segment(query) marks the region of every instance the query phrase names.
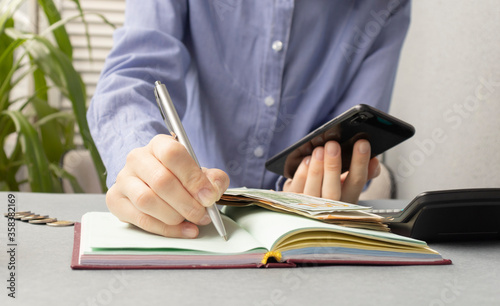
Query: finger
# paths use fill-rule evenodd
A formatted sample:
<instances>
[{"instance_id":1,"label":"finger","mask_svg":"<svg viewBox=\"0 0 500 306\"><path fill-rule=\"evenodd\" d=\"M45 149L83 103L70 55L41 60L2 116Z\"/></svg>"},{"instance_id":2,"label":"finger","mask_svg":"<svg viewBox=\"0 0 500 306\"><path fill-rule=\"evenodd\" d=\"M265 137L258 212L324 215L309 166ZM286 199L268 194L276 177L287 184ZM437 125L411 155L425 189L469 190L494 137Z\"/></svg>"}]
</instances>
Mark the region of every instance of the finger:
<instances>
[{"instance_id":1,"label":"finger","mask_svg":"<svg viewBox=\"0 0 500 306\"><path fill-rule=\"evenodd\" d=\"M157 135L151 142L149 148L151 152L180 182L184 187L198 202L204 206L211 206L219 197L217 188L209 180L194 160L189 154L187 150L183 145L176 141L172 137L165 135Z\"/></svg>"},{"instance_id":2,"label":"finger","mask_svg":"<svg viewBox=\"0 0 500 306\"><path fill-rule=\"evenodd\" d=\"M293 187L291 187L293 180L291 179L287 179L284 184L283 187L283 191L288 192L294 192L299 193L295 191L293 191L290 189Z\"/></svg>"},{"instance_id":3,"label":"finger","mask_svg":"<svg viewBox=\"0 0 500 306\"><path fill-rule=\"evenodd\" d=\"M188 238L194 238L198 236L199 232L197 226L186 221L176 225L168 225L159 220L140 211L130 202L128 198L118 194L119 192L111 186L106 195L106 202L110 211L119 219L124 222L130 223L135 225L142 229L152 233L167 237Z\"/></svg>"},{"instance_id":4,"label":"finger","mask_svg":"<svg viewBox=\"0 0 500 306\"><path fill-rule=\"evenodd\" d=\"M229 176L223 171L219 169L212 169L202 168L203 173L204 173L212 184L217 187L218 191L218 200L227 189L229 187L230 181Z\"/></svg>"},{"instance_id":5,"label":"finger","mask_svg":"<svg viewBox=\"0 0 500 306\"><path fill-rule=\"evenodd\" d=\"M121 192L129 198L133 205L142 211L169 224L175 224L175 223L165 221L174 218L180 219L177 224L186 219L197 224L208 224L210 219L205 208L188 192L177 178L152 155L145 149L135 149L127 157L127 170L123 182L119 185ZM131 177L137 177L136 181ZM142 185L137 181L142 181Z\"/></svg>"},{"instance_id":6,"label":"finger","mask_svg":"<svg viewBox=\"0 0 500 306\"><path fill-rule=\"evenodd\" d=\"M288 179L285 183L284 188L283 190L287 192L302 193L304 192L304 187L307 179L307 175L310 162L311 158L311 156L306 156L302 161L296 171L293 177L293 179Z\"/></svg>"},{"instance_id":7,"label":"finger","mask_svg":"<svg viewBox=\"0 0 500 306\"><path fill-rule=\"evenodd\" d=\"M367 181L377 177L381 172L381 166L379 160L375 157L370 160L368 173L368 177ZM345 171L347 172L342 173L340 177L341 185L342 186L349 173L349 171Z\"/></svg>"},{"instance_id":8,"label":"finger","mask_svg":"<svg viewBox=\"0 0 500 306\"><path fill-rule=\"evenodd\" d=\"M307 175L307 179L304 188L304 194L314 196L321 197L322 186L324 171L324 147L316 147L313 151L312 157L310 162L308 171Z\"/></svg>"},{"instance_id":9,"label":"finger","mask_svg":"<svg viewBox=\"0 0 500 306\"><path fill-rule=\"evenodd\" d=\"M368 168L368 180L370 180L379 176L381 172L381 166L379 161L378 158L375 157L370 160Z\"/></svg>"},{"instance_id":10,"label":"finger","mask_svg":"<svg viewBox=\"0 0 500 306\"><path fill-rule=\"evenodd\" d=\"M346 178L342 187L342 191L341 200L345 202L353 203L357 203L359 196L365 185L367 181L368 175L368 167L370 159L370 150L371 150L369 142L363 139L357 141L354 146L353 151L349 172Z\"/></svg>"},{"instance_id":11,"label":"finger","mask_svg":"<svg viewBox=\"0 0 500 306\"><path fill-rule=\"evenodd\" d=\"M343 173L340 176L341 185L342 187L349 173L349 171L347 171Z\"/></svg>"},{"instance_id":12,"label":"finger","mask_svg":"<svg viewBox=\"0 0 500 306\"><path fill-rule=\"evenodd\" d=\"M136 209L146 214L153 216L166 224L171 225L180 224L185 218L159 197L141 180L137 177L127 176L127 177L119 179L118 183L114 185L120 194L129 201L131 205L135 206Z\"/></svg>"},{"instance_id":13,"label":"finger","mask_svg":"<svg viewBox=\"0 0 500 306\"><path fill-rule=\"evenodd\" d=\"M341 194L341 183L340 178L342 165L341 154L341 150L340 146L337 142L333 141L328 141L325 146L324 169L324 176L321 195L324 198L335 200L340 200Z\"/></svg>"}]
</instances>

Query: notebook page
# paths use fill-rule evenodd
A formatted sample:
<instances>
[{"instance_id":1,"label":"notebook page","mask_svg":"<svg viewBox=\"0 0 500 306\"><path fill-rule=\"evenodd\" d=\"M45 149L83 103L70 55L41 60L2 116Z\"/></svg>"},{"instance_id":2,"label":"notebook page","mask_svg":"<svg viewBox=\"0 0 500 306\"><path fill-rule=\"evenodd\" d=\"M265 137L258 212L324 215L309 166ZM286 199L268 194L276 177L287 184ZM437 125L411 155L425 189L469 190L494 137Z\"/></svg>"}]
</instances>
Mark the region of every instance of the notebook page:
<instances>
[{"instance_id":1,"label":"notebook page","mask_svg":"<svg viewBox=\"0 0 500 306\"><path fill-rule=\"evenodd\" d=\"M272 250L275 243L281 237L286 234L301 229L329 229L337 232L362 236L379 240L408 245L425 246L425 242L387 232L375 231L363 229L351 228L340 226L289 214L280 213L263 209L258 207L226 207L224 212L250 233L267 248Z\"/></svg>"},{"instance_id":2,"label":"notebook page","mask_svg":"<svg viewBox=\"0 0 500 306\"><path fill-rule=\"evenodd\" d=\"M205 226L200 226L200 234L198 238L194 239L169 238L149 233L132 225L122 222L109 212L91 212L86 214L82 218L82 243L86 243L82 247L85 253L89 252L92 248L115 249L133 248L136 249L152 249L159 248L164 249L193 250L201 253L205 252L223 254L237 254L246 252L251 250L263 248L262 244L258 242L247 232L226 216L221 215L229 237L227 243L223 238L219 236L213 224Z\"/></svg>"}]
</instances>

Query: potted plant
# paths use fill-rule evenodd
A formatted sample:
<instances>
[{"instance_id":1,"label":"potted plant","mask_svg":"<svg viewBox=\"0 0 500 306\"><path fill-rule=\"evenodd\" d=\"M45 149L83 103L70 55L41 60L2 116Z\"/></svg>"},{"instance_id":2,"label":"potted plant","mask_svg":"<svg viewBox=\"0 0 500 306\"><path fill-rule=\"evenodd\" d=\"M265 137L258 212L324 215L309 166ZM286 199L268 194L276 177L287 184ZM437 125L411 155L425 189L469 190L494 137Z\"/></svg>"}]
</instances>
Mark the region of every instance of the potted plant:
<instances>
[{"instance_id":1,"label":"potted plant","mask_svg":"<svg viewBox=\"0 0 500 306\"><path fill-rule=\"evenodd\" d=\"M80 14L63 20L52 0L38 0L38 4L47 20L48 28L39 33L17 30L14 15L19 8L30 0L2 0L0 6L0 190L17 191L24 184L28 184L32 192L63 192L62 178L69 180L75 193L82 191L75 178L60 166L62 157L67 151L75 148L74 137L76 124L82 137L85 148L89 151L98 174L102 191L106 191L105 178L105 168L90 134L86 118L86 91L80 75L75 69L72 63L72 46L64 25L73 18L83 18L84 14L78 0L72 0L78 7ZM72 111L62 111L53 107L49 102L49 93L55 90L72 102ZM26 80L31 81L33 92L22 95L14 95L13 90L25 92ZM27 178L20 178L19 173L24 165L27 170ZM8 138L13 144L7 147ZM103 16L99 15L105 22L109 24ZM90 41L87 31L87 41Z\"/></svg>"}]
</instances>

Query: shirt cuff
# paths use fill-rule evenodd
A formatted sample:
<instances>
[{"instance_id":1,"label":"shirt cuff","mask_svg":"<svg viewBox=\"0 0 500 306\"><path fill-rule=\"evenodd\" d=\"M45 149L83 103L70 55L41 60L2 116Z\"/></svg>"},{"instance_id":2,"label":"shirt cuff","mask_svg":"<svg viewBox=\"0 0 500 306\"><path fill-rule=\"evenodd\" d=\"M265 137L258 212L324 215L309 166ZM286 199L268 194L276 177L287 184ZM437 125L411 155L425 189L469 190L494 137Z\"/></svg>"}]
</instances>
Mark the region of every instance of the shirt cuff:
<instances>
[{"instance_id":1,"label":"shirt cuff","mask_svg":"<svg viewBox=\"0 0 500 306\"><path fill-rule=\"evenodd\" d=\"M287 179L283 176L279 176L279 177L276 182L275 186L275 190L278 191L283 191L283 187L286 180Z\"/></svg>"}]
</instances>

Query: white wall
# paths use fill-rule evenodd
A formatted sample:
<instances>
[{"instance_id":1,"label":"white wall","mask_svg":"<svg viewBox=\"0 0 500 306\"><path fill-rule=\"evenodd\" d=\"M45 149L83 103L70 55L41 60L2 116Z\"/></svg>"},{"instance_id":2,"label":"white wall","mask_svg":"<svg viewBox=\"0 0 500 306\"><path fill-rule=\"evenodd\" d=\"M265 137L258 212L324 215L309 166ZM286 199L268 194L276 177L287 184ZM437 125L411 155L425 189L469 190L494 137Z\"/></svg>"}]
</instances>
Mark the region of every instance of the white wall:
<instances>
[{"instance_id":1,"label":"white wall","mask_svg":"<svg viewBox=\"0 0 500 306\"><path fill-rule=\"evenodd\" d=\"M500 1L496 0L414 0L412 10L412 22L403 50L390 112L415 126L417 132L413 138L388 152L386 156L386 162L396 175L398 192L397 198L412 198L422 191L459 188L482 187L500 187Z\"/></svg>"}]
</instances>

